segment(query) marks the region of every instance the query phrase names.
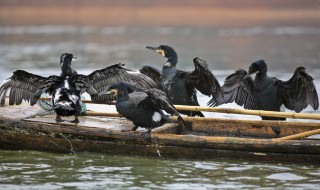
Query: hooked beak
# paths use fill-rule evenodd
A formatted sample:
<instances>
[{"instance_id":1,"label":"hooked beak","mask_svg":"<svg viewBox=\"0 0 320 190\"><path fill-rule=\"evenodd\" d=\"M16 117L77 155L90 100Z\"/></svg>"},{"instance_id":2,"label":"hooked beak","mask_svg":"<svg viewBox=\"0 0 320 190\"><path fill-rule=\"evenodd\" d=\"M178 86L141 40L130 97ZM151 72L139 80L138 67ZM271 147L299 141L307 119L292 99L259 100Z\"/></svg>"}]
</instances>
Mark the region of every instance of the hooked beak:
<instances>
[{"instance_id":1,"label":"hooked beak","mask_svg":"<svg viewBox=\"0 0 320 190\"><path fill-rule=\"evenodd\" d=\"M146 46L146 48L157 52L158 53L163 56L165 56L165 54L164 50L161 49L157 47Z\"/></svg>"},{"instance_id":2,"label":"hooked beak","mask_svg":"<svg viewBox=\"0 0 320 190\"><path fill-rule=\"evenodd\" d=\"M77 60L77 57L73 57L72 60L73 61Z\"/></svg>"},{"instance_id":3,"label":"hooked beak","mask_svg":"<svg viewBox=\"0 0 320 190\"><path fill-rule=\"evenodd\" d=\"M118 92L118 90L114 89L110 89L112 90L108 90L100 93L100 94L111 95L117 96Z\"/></svg>"},{"instance_id":4,"label":"hooked beak","mask_svg":"<svg viewBox=\"0 0 320 190\"><path fill-rule=\"evenodd\" d=\"M256 71L252 73L249 73L243 78L246 79L250 76L254 74L260 73L258 72L260 71Z\"/></svg>"},{"instance_id":5,"label":"hooked beak","mask_svg":"<svg viewBox=\"0 0 320 190\"><path fill-rule=\"evenodd\" d=\"M157 48L149 46L146 46L146 48L151 50L156 51L157 49Z\"/></svg>"}]
</instances>

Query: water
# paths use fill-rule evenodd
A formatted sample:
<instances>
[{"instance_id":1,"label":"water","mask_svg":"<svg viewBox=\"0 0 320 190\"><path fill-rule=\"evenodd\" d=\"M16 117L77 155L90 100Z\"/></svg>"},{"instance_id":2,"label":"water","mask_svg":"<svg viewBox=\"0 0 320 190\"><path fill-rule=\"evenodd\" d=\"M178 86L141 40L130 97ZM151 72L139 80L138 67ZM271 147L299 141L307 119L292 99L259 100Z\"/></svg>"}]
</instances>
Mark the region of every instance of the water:
<instances>
[{"instance_id":1,"label":"water","mask_svg":"<svg viewBox=\"0 0 320 190\"><path fill-rule=\"evenodd\" d=\"M319 60L320 38L320 27L282 26L267 27L255 26L244 28L186 27L145 27L107 26L103 27L91 26L55 25L46 25L42 26L0 26L0 68L10 71L19 68L23 69L44 68L56 68L59 61L59 56L64 52L74 53L78 58L76 64L78 68L89 68L96 69L120 62L124 63L131 68L139 68L144 64L160 66L165 60L156 53L146 49L147 45L156 46L162 44L172 45L178 52L180 67L189 68L193 67L192 59L197 56L207 60L211 68L215 70L221 70L243 68L247 68L249 64L259 59L265 59L269 65L269 69L293 72L295 67L303 65L313 68L320 68Z\"/></svg>"},{"instance_id":2,"label":"water","mask_svg":"<svg viewBox=\"0 0 320 190\"><path fill-rule=\"evenodd\" d=\"M220 83L237 68L247 68L251 62L262 58L267 61L269 68L269 75L277 77L283 80L288 80L292 75L295 67L303 65L313 77L318 90L320 89L320 37L320 27L290 26L255 26L243 28L185 27L168 27L164 26L154 27L98 26L53 25L33 26L9 26L1 25L0 30L0 59L1 81L11 76L14 70L23 69L36 74L45 76L59 74L58 64L61 53L68 52L75 54L79 58L73 65L80 73L88 74L94 70L120 62L125 63L128 67L137 69L146 64L160 67L165 60L156 53L145 49L147 45L169 44L177 49L179 57L179 63L178 67L189 70L193 69L192 58L198 56L206 60L217 77ZM320 170L318 166L269 162L257 162L242 160L223 159L211 160L182 160L140 157L131 157L86 153L79 153L73 155L28 151L10 151L0 150L0 189L200 189L229 189L233 188L252 189L320 189ZM260 117L251 116L211 113L205 113L206 116L215 117L256 119ZM199 94L200 105L205 106L209 98ZM105 111L106 107L101 106L89 105L89 109ZM239 108L236 104L227 104L220 107ZM320 113L308 107L304 112Z\"/></svg>"},{"instance_id":3,"label":"water","mask_svg":"<svg viewBox=\"0 0 320 190\"><path fill-rule=\"evenodd\" d=\"M154 158L115 156L87 153L81 153L74 155L55 154L31 151L0 151L0 176L1 180L0 185L0 189L175 189L231 189L320 189L320 167L309 165L300 165L281 163L270 163L256 162L241 160L220 159L214 160L178 160Z\"/></svg>"}]
</instances>

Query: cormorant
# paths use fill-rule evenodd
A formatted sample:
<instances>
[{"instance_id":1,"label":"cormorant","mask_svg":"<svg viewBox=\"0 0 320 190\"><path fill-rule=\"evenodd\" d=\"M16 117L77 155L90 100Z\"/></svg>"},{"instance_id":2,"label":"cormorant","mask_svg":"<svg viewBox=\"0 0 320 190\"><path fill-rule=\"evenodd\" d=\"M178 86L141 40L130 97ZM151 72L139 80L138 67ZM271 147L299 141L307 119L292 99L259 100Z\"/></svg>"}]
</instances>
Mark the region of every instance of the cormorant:
<instances>
[{"instance_id":1,"label":"cormorant","mask_svg":"<svg viewBox=\"0 0 320 190\"><path fill-rule=\"evenodd\" d=\"M193 61L195 66L195 70L190 72L182 71L176 68L178 61L178 57L176 51L172 47L165 45L161 45L158 47L153 47L147 46L146 48L157 52L168 59L164 65L161 72L155 68L149 66L145 66L139 71L147 75L155 81L156 81L163 91L167 94L168 98L173 104L179 105L183 105L200 106L197 99L196 90L198 90L202 93L208 96L216 97L220 93L220 85L216 78L211 72L208 67L207 62L199 58L194 58ZM196 116L204 117L204 115L199 111L178 111L181 113L191 116Z\"/></svg>"},{"instance_id":2,"label":"cormorant","mask_svg":"<svg viewBox=\"0 0 320 190\"><path fill-rule=\"evenodd\" d=\"M235 101L238 105L242 106L246 109L276 111L280 111L280 107L283 105L287 108L296 112L299 112L306 108L308 104L312 106L314 110L317 110L319 106L319 102L316 88L313 82L313 78L306 72L304 67L297 67L291 79L287 81L283 81L273 77L268 77L267 72L267 65L264 60L259 60L251 64L248 74L244 69L239 69L234 73L227 77L222 88L223 95L209 101L208 105L215 106ZM262 120L285 120L285 118L269 117L263 116ZM249 76L256 73L256 75L254 80Z\"/></svg>"},{"instance_id":3,"label":"cormorant","mask_svg":"<svg viewBox=\"0 0 320 190\"><path fill-rule=\"evenodd\" d=\"M152 129L160 126L167 122L169 118L168 115L164 114L162 110L163 110L172 115L176 115L181 124L188 129L191 129L182 118L178 112L175 108L170 102L167 98L165 93L160 90L155 88L151 88L146 90L138 89L130 83L123 82L119 82L111 85L106 92L102 92L106 94L111 94L117 97L116 100L116 107L118 112L123 116L133 122L134 126L132 130L135 131L139 126L145 128L149 129L148 132Z\"/></svg>"},{"instance_id":4,"label":"cormorant","mask_svg":"<svg viewBox=\"0 0 320 190\"><path fill-rule=\"evenodd\" d=\"M81 103L80 95L85 92L91 95L92 102L99 103L114 100L114 97L110 95L100 95L99 93L106 90L110 85L116 82L125 81L131 82L143 88L152 88L157 87L157 84L150 78L140 72L131 70L124 68L122 64L115 64L100 70L97 70L88 75L77 74L75 70L71 68L71 63L74 55L67 53L61 55L60 60L61 71L62 71L60 76L53 75L48 77L39 76L22 70L15 71L11 77L4 81L4 82L0 87L0 106L4 106L7 92L9 92L9 105L17 105L21 104L23 100L29 101L31 105L34 105L43 93L47 93L52 96L52 108L57 113L56 120L61 122L61 116L68 116L75 115L75 120L72 122L79 122L78 117L81 110L80 101Z\"/></svg>"}]
</instances>

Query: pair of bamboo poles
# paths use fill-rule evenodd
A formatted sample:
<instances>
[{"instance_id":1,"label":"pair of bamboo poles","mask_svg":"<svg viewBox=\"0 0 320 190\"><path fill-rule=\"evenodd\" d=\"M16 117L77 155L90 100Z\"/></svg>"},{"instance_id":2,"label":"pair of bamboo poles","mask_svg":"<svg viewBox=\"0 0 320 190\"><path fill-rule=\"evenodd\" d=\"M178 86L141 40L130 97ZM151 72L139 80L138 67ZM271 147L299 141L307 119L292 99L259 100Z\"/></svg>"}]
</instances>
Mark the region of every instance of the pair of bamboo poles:
<instances>
[{"instance_id":1,"label":"pair of bamboo poles","mask_svg":"<svg viewBox=\"0 0 320 190\"><path fill-rule=\"evenodd\" d=\"M258 116L279 117L284 118L305 119L311 119L320 120L320 114L301 113L289 112L277 112L273 111L253 110L236 109L226 108L207 107L197 106L196 106L175 105L176 110L197 111L214 112L232 114L236 114L253 115ZM273 140L290 140L299 139L318 134L320 134L320 129L315 129L317 130L313 130L297 134L279 138ZM96 116L122 117L121 116L121 115L117 113L97 112L91 111L87 111L85 115ZM84 100L81 102L86 103L94 103L90 100ZM51 98L42 98L39 100L51 100ZM107 104L114 104L114 102L110 102ZM201 119L206 120L206 117Z\"/></svg>"},{"instance_id":2,"label":"pair of bamboo poles","mask_svg":"<svg viewBox=\"0 0 320 190\"><path fill-rule=\"evenodd\" d=\"M194 111L216 112L220 113L235 114L253 115L258 116L278 117L283 118L306 119L311 119L320 120L320 114L301 113L289 112L278 112L274 111L254 110L237 109L227 108L208 107L198 106L194 106L178 105L174 105L177 110ZM82 100L83 103L91 103L95 103L90 100ZM51 100L51 98L40 98L40 100ZM108 102L105 104L116 104L113 102ZM103 116L103 112L102 111L101 116Z\"/></svg>"},{"instance_id":3,"label":"pair of bamboo poles","mask_svg":"<svg viewBox=\"0 0 320 190\"><path fill-rule=\"evenodd\" d=\"M311 119L320 120L320 114L301 113L289 112L277 112L273 111L253 110L234 109L228 108L227 108L205 107L197 106L196 106L175 105L176 110L195 111L216 112L222 113L235 114L255 115L258 116L279 117L284 118L305 119ZM320 129L315 129L317 130L313 130L297 134L279 138L273 140L292 140L299 139L318 134L320 134ZM106 116L121 117L121 115L117 113L95 112L91 111L87 111L87 115L98 116ZM82 102L87 103L93 103L89 100L85 100ZM204 120L207 118L200 118Z\"/></svg>"}]
</instances>

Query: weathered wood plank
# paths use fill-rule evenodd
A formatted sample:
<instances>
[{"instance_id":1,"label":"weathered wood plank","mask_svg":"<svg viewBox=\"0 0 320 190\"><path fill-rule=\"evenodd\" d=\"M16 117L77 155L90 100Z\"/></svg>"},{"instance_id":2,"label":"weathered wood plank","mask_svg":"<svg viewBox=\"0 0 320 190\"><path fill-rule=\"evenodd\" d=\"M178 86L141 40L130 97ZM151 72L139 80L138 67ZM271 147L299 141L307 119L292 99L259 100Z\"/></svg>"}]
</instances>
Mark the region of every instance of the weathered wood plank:
<instances>
[{"instance_id":1,"label":"weathered wood plank","mask_svg":"<svg viewBox=\"0 0 320 190\"><path fill-rule=\"evenodd\" d=\"M273 162L271 161L292 162L296 163L299 162L313 164L319 164L320 155L293 154L287 153L265 153L248 151L230 150L199 148L185 148L185 147L154 145L128 144L98 141L75 139L67 139L54 137L44 136L38 136L23 134L22 136L18 134L1 133L0 129L0 149L27 150L35 150L60 153L71 153L71 148L70 144L72 144L72 148L75 153L82 152L94 152L119 155L126 155L159 157L158 150L162 158L170 158L205 159L211 159L232 158L250 160L255 160Z\"/></svg>"},{"instance_id":2,"label":"weathered wood plank","mask_svg":"<svg viewBox=\"0 0 320 190\"><path fill-rule=\"evenodd\" d=\"M190 117L183 117L185 121L192 122L192 129L193 133L198 134L213 136L231 136L244 137L246 136L264 138L274 138L286 136L313 130L320 128L320 122L317 121L313 122L299 122L277 121L255 120L234 119L214 118ZM102 116L109 117L107 116L117 117L121 117L121 115L114 113L108 113L88 111L87 115L98 116ZM176 121L178 117L171 117L172 120Z\"/></svg>"},{"instance_id":3,"label":"weathered wood plank","mask_svg":"<svg viewBox=\"0 0 320 190\"><path fill-rule=\"evenodd\" d=\"M45 115L49 113L45 111L44 110L37 106L30 106L29 104L23 103L22 105L16 106L11 106L1 107L0 110L0 121L17 121L28 118L32 117Z\"/></svg>"},{"instance_id":4,"label":"weathered wood plank","mask_svg":"<svg viewBox=\"0 0 320 190\"><path fill-rule=\"evenodd\" d=\"M283 141L268 139L255 139L231 137L220 137L188 135L162 134L152 133L151 135L152 143L157 143L162 146L173 146L189 148L206 148L210 149L233 150L259 152L287 153L306 154L313 154L317 155L320 154L320 141L310 140L301 140ZM45 123L27 122L17 122L14 128L11 128L12 133L23 134L32 134L36 136L42 136L61 137L61 134L71 139L80 139L96 141L96 140L103 141L108 141L117 143L136 144L147 144L144 134L138 131L134 132L122 132L118 130L113 130L102 128L87 127L79 126L77 127L73 126L61 125L59 126Z\"/></svg>"},{"instance_id":5,"label":"weathered wood plank","mask_svg":"<svg viewBox=\"0 0 320 190\"><path fill-rule=\"evenodd\" d=\"M69 121L62 122L59 124L64 126L81 127L100 128L107 129L116 130L120 131L131 130L134 126L132 122L124 118L102 117L89 117L85 116L83 117L79 117L80 123L76 124L68 122ZM176 133L177 128L178 124L176 123L168 123L164 125L151 130L153 131L151 132L160 133ZM32 122L49 123L47 124L57 125L54 115L47 115L45 116L25 119L22 121ZM140 127L136 130L139 131L146 131L146 129Z\"/></svg>"},{"instance_id":6,"label":"weathered wood plank","mask_svg":"<svg viewBox=\"0 0 320 190\"><path fill-rule=\"evenodd\" d=\"M273 138L286 136L304 132L317 129L320 129L320 122L299 122L277 121L253 120L228 119L218 118L206 118L206 120L202 120L202 118L195 118L193 119L185 118L186 121L193 121L193 131L201 132L207 135L215 135L236 136L240 137L242 136L246 136L264 138Z\"/></svg>"}]
</instances>

